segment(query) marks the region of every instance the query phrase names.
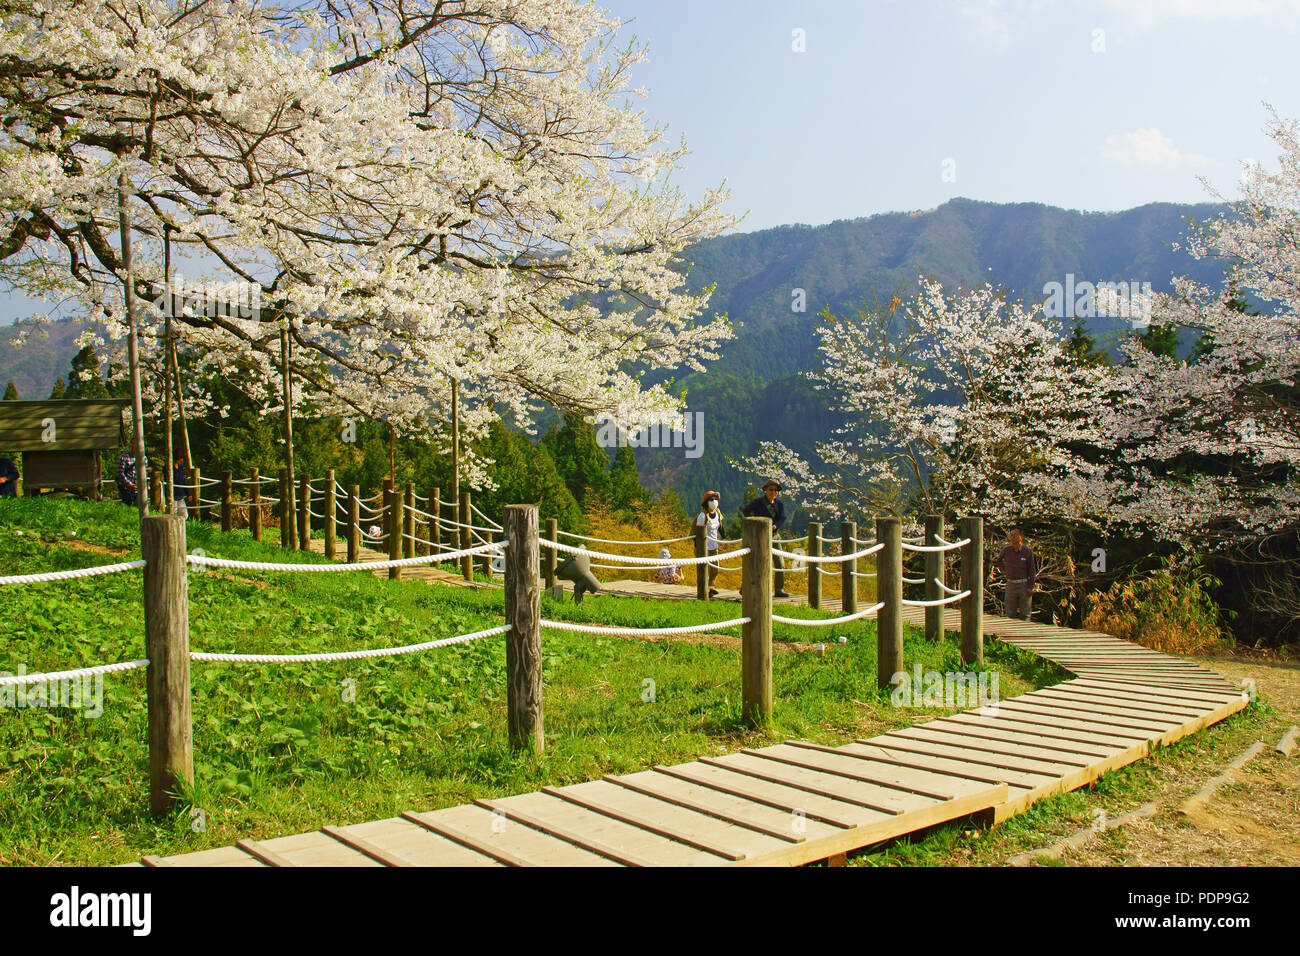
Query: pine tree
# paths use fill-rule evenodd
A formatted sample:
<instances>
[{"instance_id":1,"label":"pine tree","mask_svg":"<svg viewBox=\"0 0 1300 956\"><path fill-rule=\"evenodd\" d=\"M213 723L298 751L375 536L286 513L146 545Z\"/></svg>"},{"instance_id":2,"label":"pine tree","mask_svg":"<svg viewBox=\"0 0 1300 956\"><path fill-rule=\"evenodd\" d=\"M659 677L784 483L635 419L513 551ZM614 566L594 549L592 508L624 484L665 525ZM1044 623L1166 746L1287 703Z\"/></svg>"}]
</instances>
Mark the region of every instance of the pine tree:
<instances>
[{"instance_id":1,"label":"pine tree","mask_svg":"<svg viewBox=\"0 0 1300 956\"><path fill-rule=\"evenodd\" d=\"M634 450L628 446L621 446L617 451L606 481L606 493L613 508L617 510L635 510L647 500L649 495L640 482Z\"/></svg>"},{"instance_id":2,"label":"pine tree","mask_svg":"<svg viewBox=\"0 0 1300 956\"><path fill-rule=\"evenodd\" d=\"M13 401L18 400L19 396L14 382L10 379L1 400L8 401Z\"/></svg>"},{"instance_id":3,"label":"pine tree","mask_svg":"<svg viewBox=\"0 0 1300 956\"><path fill-rule=\"evenodd\" d=\"M606 470L609 460L604 450L597 444L594 428L579 415L566 412L564 425L547 433L541 443L551 457L559 474L563 477L568 488L575 500L582 504L588 492L604 493L606 485Z\"/></svg>"},{"instance_id":4,"label":"pine tree","mask_svg":"<svg viewBox=\"0 0 1300 956\"><path fill-rule=\"evenodd\" d=\"M100 369L100 360L92 345L87 345L81 349L71 361L71 370L64 396L68 399L90 399L107 397L108 391Z\"/></svg>"},{"instance_id":5,"label":"pine tree","mask_svg":"<svg viewBox=\"0 0 1300 956\"><path fill-rule=\"evenodd\" d=\"M61 376L56 382L50 396L50 400L60 400L65 397L66 389L66 385L64 380Z\"/></svg>"}]
</instances>

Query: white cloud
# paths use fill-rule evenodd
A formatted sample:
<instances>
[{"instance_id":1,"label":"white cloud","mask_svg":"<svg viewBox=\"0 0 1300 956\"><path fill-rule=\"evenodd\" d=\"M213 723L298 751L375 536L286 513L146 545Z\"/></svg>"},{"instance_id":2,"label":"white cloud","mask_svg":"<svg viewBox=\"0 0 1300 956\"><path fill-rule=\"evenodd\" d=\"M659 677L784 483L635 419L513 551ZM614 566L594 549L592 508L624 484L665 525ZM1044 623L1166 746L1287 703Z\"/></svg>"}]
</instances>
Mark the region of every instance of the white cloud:
<instances>
[{"instance_id":1,"label":"white cloud","mask_svg":"<svg viewBox=\"0 0 1300 956\"><path fill-rule=\"evenodd\" d=\"M977 34L1000 52L1005 51L1011 44L1014 35L1020 33L1024 27L1046 7L1053 5L1054 0L958 0L957 6L961 15L973 23Z\"/></svg>"},{"instance_id":2,"label":"white cloud","mask_svg":"<svg viewBox=\"0 0 1300 956\"><path fill-rule=\"evenodd\" d=\"M1177 168L1192 166L1217 165L1217 161L1211 157L1179 151L1174 141L1157 128L1142 128L1136 130L1108 135L1100 146L1100 158L1106 163L1128 167Z\"/></svg>"},{"instance_id":3,"label":"white cloud","mask_svg":"<svg viewBox=\"0 0 1300 956\"><path fill-rule=\"evenodd\" d=\"M1242 21L1300 15L1300 0L1099 0L1100 6L1118 15L1139 30L1150 30L1174 19L1185 19L1203 22Z\"/></svg>"}]
</instances>

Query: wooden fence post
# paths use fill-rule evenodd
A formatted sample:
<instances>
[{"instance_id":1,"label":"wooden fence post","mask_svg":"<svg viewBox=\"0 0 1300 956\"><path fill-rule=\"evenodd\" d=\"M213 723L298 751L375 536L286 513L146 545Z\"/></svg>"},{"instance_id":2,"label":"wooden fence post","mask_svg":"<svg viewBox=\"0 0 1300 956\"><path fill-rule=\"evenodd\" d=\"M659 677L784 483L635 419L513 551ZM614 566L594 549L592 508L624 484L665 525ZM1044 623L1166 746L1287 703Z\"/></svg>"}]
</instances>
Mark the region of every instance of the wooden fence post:
<instances>
[{"instance_id":1,"label":"wooden fence post","mask_svg":"<svg viewBox=\"0 0 1300 956\"><path fill-rule=\"evenodd\" d=\"M556 586L557 550L552 547L546 547L545 552L544 570L545 578L545 586L548 591ZM546 522L546 538L553 542L558 542L558 519L548 518Z\"/></svg>"},{"instance_id":2,"label":"wooden fence post","mask_svg":"<svg viewBox=\"0 0 1300 956\"><path fill-rule=\"evenodd\" d=\"M160 513L164 511L162 480L159 472L156 468L149 476L149 485L150 505L153 510Z\"/></svg>"},{"instance_id":3,"label":"wooden fence post","mask_svg":"<svg viewBox=\"0 0 1300 956\"><path fill-rule=\"evenodd\" d=\"M430 549L432 553L441 552L441 521L440 512L441 506L439 486L434 486L429 489L429 512L431 516L429 520L429 539L432 543Z\"/></svg>"},{"instance_id":4,"label":"wooden fence post","mask_svg":"<svg viewBox=\"0 0 1300 956\"><path fill-rule=\"evenodd\" d=\"M708 601L708 570L705 562L695 564L697 600ZM695 557L701 558L706 555L705 527L701 525L695 525L693 530L694 540L694 549Z\"/></svg>"},{"instance_id":5,"label":"wooden fence post","mask_svg":"<svg viewBox=\"0 0 1300 956\"><path fill-rule=\"evenodd\" d=\"M308 475L304 472L300 480L300 523L298 527L298 535L299 549L305 552L310 550L311 524L311 490Z\"/></svg>"},{"instance_id":6,"label":"wooden fence post","mask_svg":"<svg viewBox=\"0 0 1300 956\"><path fill-rule=\"evenodd\" d=\"M385 513L389 531L387 539L389 561L401 558L402 496L394 487L385 487L384 492ZM389 567L388 572L388 580L401 580L401 567Z\"/></svg>"},{"instance_id":7,"label":"wooden fence post","mask_svg":"<svg viewBox=\"0 0 1300 956\"><path fill-rule=\"evenodd\" d=\"M191 469L191 474L190 483L194 486L192 490L193 496L194 507L192 516L194 520L203 521L204 509L201 497L202 492L201 470L197 465Z\"/></svg>"},{"instance_id":8,"label":"wooden fence post","mask_svg":"<svg viewBox=\"0 0 1300 956\"><path fill-rule=\"evenodd\" d=\"M162 816L178 803L177 788L193 782L192 734L185 523L178 515L156 515L143 518L141 526L142 555L146 563L143 573L143 594L146 644L149 763L151 813Z\"/></svg>"},{"instance_id":9,"label":"wooden fence post","mask_svg":"<svg viewBox=\"0 0 1300 956\"><path fill-rule=\"evenodd\" d=\"M279 467L279 499L278 509L280 528L280 539L282 548L288 548L292 545L289 536L289 517L290 499L287 476L287 468Z\"/></svg>"},{"instance_id":10,"label":"wooden fence post","mask_svg":"<svg viewBox=\"0 0 1300 956\"><path fill-rule=\"evenodd\" d=\"M221 476L221 500L220 511L221 531L226 532L231 531L233 524L232 507L233 477L231 471L222 471Z\"/></svg>"},{"instance_id":11,"label":"wooden fence post","mask_svg":"<svg viewBox=\"0 0 1300 956\"><path fill-rule=\"evenodd\" d=\"M960 521L960 537L971 539L962 549L961 590L970 590L970 595L961 603L962 658L965 664L983 664L983 634L982 627L984 591L983 544L983 519L979 517L967 517Z\"/></svg>"},{"instance_id":12,"label":"wooden fence post","mask_svg":"<svg viewBox=\"0 0 1300 956\"><path fill-rule=\"evenodd\" d=\"M414 484L408 482L405 489L403 513L404 517L403 526L403 546L402 550L404 557L416 557L415 548L416 544L415 537L416 532L414 506L415 508L415 497Z\"/></svg>"},{"instance_id":13,"label":"wooden fence post","mask_svg":"<svg viewBox=\"0 0 1300 956\"><path fill-rule=\"evenodd\" d=\"M469 529L471 510L471 499L470 492L463 490L460 495L459 520L461 524L459 549L467 549L472 547L472 537ZM461 570L465 581L473 581L473 564L471 556L462 556L461 561Z\"/></svg>"},{"instance_id":14,"label":"wooden fence post","mask_svg":"<svg viewBox=\"0 0 1300 956\"><path fill-rule=\"evenodd\" d=\"M811 608L818 609L821 605L821 564L817 562L807 562L807 585L808 603ZM810 522L808 526L808 535L807 552L810 557L822 557L821 538L822 525L818 522Z\"/></svg>"},{"instance_id":15,"label":"wooden fence post","mask_svg":"<svg viewBox=\"0 0 1300 956\"><path fill-rule=\"evenodd\" d=\"M353 483L349 486L348 499L348 523L346 531L347 551L347 563L354 564L359 562L360 536L360 505L359 486Z\"/></svg>"},{"instance_id":16,"label":"wooden fence post","mask_svg":"<svg viewBox=\"0 0 1300 956\"><path fill-rule=\"evenodd\" d=\"M923 599L927 601L941 600L945 596L939 582L944 582L945 552L936 551L924 553L924 584ZM945 632L943 621L945 606L925 607L925 634L928 641L937 642L944 640ZM923 546L933 547L938 545L937 538L942 537L944 530L943 514L930 514L925 518Z\"/></svg>"},{"instance_id":17,"label":"wooden fence post","mask_svg":"<svg viewBox=\"0 0 1300 956\"><path fill-rule=\"evenodd\" d=\"M509 505L504 508L503 522L506 541L504 590L506 621L510 628L506 636L506 656L509 742L512 748L542 754L544 747L540 597L539 580L538 510L536 505Z\"/></svg>"},{"instance_id":18,"label":"wooden fence post","mask_svg":"<svg viewBox=\"0 0 1300 956\"><path fill-rule=\"evenodd\" d=\"M876 519L876 543L885 545L876 555L877 576L876 581L877 594L876 601L884 604L876 614L878 642L877 655L878 688L891 688L891 677L904 669L902 604L903 586L901 519L893 516Z\"/></svg>"},{"instance_id":19,"label":"wooden fence post","mask_svg":"<svg viewBox=\"0 0 1300 956\"><path fill-rule=\"evenodd\" d=\"M253 467L250 474L249 521L251 535L255 541L262 541L262 512L259 470Z\"/></svg>"},{"instance_id":20,"label":"wooden fence post","mask_svg":"<svg viewBox=\"0 0 1300 956\"><path fill-rule=\"evenodd\" d=\"M295 490L290 471L286 468L284 472L285 476L284 485L284 499L282 516L284 546L292 550L297 550L298 544L298 539L295 528L296 517L295 498Z\"/></svg>"},{"instance_id":21,"label":"wooden fence post","mask_svg":"<svg viewBox=\"0 0 1300 956\"><path fill-rule=\"evenodd\" d=\"M335 474L333 469L327 469L325 480L324 536L324 543L323 547L325 559L332 560L336 559L336 540L337 502Z\"/></svg>"},{"instance_id":22,"label":"wooden fence post","mask_svg":"<svg viewBox=\"0 0 1300 956\"><path fill-rule=\"evenodd\" d=\"M750 549L742 558L743 593L742 600L743 615L750 620L742 626L742 717L752 726L764 726L771 722L773 702L772 675L772 606L773 566L771 549L772 527L770 519L763 517L745 517L742 531L742 547Z\"/></svg>"},{"instance_id":23,"label":"wooden fence post","mask_svg":"<svg viewBox=\"0 0 1300 956\"><path fill-rule=\"evenodd\" d=\"M842 614L855 614L857 610L857 597L856 578L854 573L857 569L857 560L841 562ZM854 539L857 533L857 527L856 522L841 522L841 555L853 554L858 549Z\"/></svg>"}]
</instances>

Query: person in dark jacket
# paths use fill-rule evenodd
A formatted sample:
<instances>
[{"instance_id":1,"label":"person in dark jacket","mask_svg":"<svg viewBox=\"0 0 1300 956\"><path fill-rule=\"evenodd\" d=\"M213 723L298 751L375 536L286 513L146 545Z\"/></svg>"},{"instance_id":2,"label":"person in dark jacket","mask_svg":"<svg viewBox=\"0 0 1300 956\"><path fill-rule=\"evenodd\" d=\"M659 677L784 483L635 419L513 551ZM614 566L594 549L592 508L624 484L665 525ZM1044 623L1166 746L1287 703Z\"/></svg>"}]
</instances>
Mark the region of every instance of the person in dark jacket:
<instances>
[{"instance_id":1,"label":"person in dark jacket","mask_svg":"<svg viewBox=\"0 0 1300 956\"><path fill-rule=\"evenodd\" d=\"M773 537L775 537L785 520L784 504L778 497L780 486L776 480L768 480L763 487L764 495L749 503L743 510L743 514L748 517L766 517L771 519L773 528ZM773 559L775 591L773 596L779 598L790 597L783 589L784 580L783 564L780 556L773 554Z\"/></svg>"},{"instance_id":2,"label":"person in dark jacket","mask_svg":"<svg viewBox=\"0 0 1300 956\"><path fill-rule=\"evenodd\" d=\"M133 506L137 504L136 459L131 449L126 449L121 454L119 458L116 479L120 500L124 504Z\"/></svg>"},{"instance_id":3,"label":"person in dark jacket","mask_svg":"<svg viewBox=\"0 0 1300 956\"><path fill-rule=\"evenodd\" d=\"M11 458L0 456L0 497L17 497L17 483L20 476L19 471L15 463Z\"/></svg>"}]
</instances>

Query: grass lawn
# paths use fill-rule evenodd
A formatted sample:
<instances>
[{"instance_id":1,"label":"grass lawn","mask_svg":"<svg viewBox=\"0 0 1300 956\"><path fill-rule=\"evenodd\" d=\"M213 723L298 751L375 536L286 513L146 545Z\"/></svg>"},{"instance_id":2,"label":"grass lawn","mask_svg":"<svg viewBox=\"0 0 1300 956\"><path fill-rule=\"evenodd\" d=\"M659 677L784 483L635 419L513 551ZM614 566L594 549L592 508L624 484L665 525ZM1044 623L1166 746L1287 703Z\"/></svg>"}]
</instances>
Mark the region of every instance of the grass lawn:
<instances>
[{"instance_id":1,"label":"grass lawn","mask_svg":"<svg viewBox=\"0 0 1300 956\"><path fill-rule=\"evenodd\" d=\"M832 744L939 716L940 710L895 708L876 687L874 623L866 621L816 631L776 625L775 726L770 735L745 729L740 719L739 630L687 639L634 639L544 631L546 752L540 759L513 754L506 743L503 636L396 658L320 664L264 665L194 662L192 672L195 783L181 812L157 822L147 812L145 671L111 674L103 680L103 714L92 720L70 709L0 707L0 862L7 864L109 864L230 844L243 837L264 838L534 790L795 737ZM299 574L190 569L190 647L204 651L290 653L395 646L459 634L502 624L502 593L417 582L392 583L368 573ZM59 670L144 657L140 571L81 580L0 588L0 672ZM0 574L18 574L111 563L139 556L136 512L117 504L47 499L0 499ZM673 626L738 617L739 606L597 596L578 606L543 600L543 616L621 626ZM998 669L1004 698L1063 679L1057 668L990 641L989 666ZM253 560L321 561L190 522L188 546L216 556ZM935 646L909 627L906 637L907 665L964 672L954 640Z\"/></svg>"}]
</instances>

